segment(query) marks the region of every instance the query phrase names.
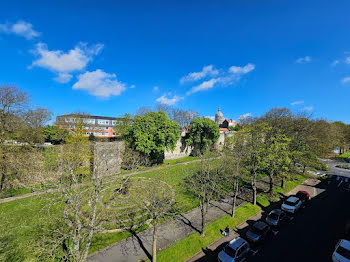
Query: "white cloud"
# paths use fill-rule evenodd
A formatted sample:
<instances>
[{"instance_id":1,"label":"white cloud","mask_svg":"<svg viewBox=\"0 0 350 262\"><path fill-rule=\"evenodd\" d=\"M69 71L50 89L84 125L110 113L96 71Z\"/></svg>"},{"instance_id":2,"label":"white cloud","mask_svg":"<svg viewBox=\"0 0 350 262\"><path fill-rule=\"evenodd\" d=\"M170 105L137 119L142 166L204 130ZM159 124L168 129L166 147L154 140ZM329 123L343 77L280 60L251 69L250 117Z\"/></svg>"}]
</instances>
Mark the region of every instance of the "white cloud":
<instances>
[{"instance_id":1,"label":"white cloud","mask_svg":"<svg viewBox=\"0 0 350 262\"><path fill-rule=\"evenodd\" d=\"M244 114L240 116L239 115L239 120L243 120L248 118L252 116L252 114L251 113L248 113Z\"/></svg>"},{"instance_id":2,"label":"white cloud","mask_svg":"<svg viewBox=\"0 0 350 262\"><path fill-rule=\"evenodd\" d=\"M350 56L345 59L345 63L350 64Z\"/></svg>"},{"instance_id":3,"label":"white cloud","mask_svg":"<svg viewBox=\"0 0 350 262\"><path fill-rule=\"evenodd\" d=\"M78 81L74 84L72 88L74 89L87 91L89 94L100 97L104 98L108 98L111 96L118 96L126 89L126 85L118 81L115 74L110 74L103 71L99 69L92 72L86 72L78 76Z\"/></svg>"},{"instance_id":4,"label":"white cloud","mask_svg":"<svg viewBox=\"0 0 350 262\"><path fill-rule=\"evenodd\" d=\"M212 78L214 79L211 79L207 81L205 81L199 85L194 87L189 91L185 94L189 95L197 92L200 91L206 90L214 87L214 86L218 81L218 79L216 78Z\"/></svg>"},{"instance_id":5,"label":"white cloud","mask_svg":"<svg viewBox=\"0 0 350 262\"><path fill-rule=\"evenodd\" d=\"M57 81L63 83L69 81L72 76L69 73L76 71L83 70L87 65L93 58L93 56L99 54L103 47L103 44L98 44L88 47L86 43L79 43L75 48L70 50L66 53L61 50L54 50L50 51L45 43L38 43L35 50L33 52L40 57L32 63L31 67L36 66L40 67L45 68L58 74L58 77L53 79Z\"/></svg>"},{"instance_id":6,"label":"white cloud","mask_svg":"<svg viewBox=\"0 0 350 262\"><path fill-rule=\"evenodd\" d=\"M71 74L65 73L58 73L58 76L54 78L55 81L61 83L67 83L71 80L72 76Z\"/></svg>"},{"instance_id":7,"label":"white cloud","mask_svg":"<svg viewBox=\"0 0 350 262\"><path fill-rule=\"evenodd\" d=\"M334 60L331 65L331 66L335 66L339 64L341 62L338 60Z\"/></svg>"},{"instance_id":8,"label":"white cloud","mask_svg":"<svg viewBox=\"0 0 350 262\"><path fill-rule=\"evenodd\" d=\"M219 74L219 70L215 69L214 69L213 65L207 65L209 66L204 66L200 72L192 72L185 76L180 79L180 83L183 84L183 83L197 81L206 77L211 76L211 77L215 76Z\"/></svg>"},{"instance_id":9,"label":"white cloud","mask_svg":"<svg viewBox=\"0 0 350 262\"><path fill-rule=\"evenodd\" d=\"M167 105L173 105L179 101L183 99L183 97L176 96L176 95L171 98L167 98L166 95L164 95L156 99L156 101L162 104Z\"/></svg>"},{"instance_id":10,"label":"white cloud","mask_svg":"<svg viewBox=\"0 0 350 262\"><path fill-rule=\"evenodd\" d=\"M231 66L229 69L229 71L235 74L244 74L248 73L253 70L255 69L255 65L254 64L248 63L248 64L242 67L236 66Z\"/></svg>"},{"instance_id":11,"label":"white cloud","mask_svg":"<svg viewBox=\"0 0 350 262\"><path fill-rule=\"evenodd\" d=\"M159 87L158 86L154 86L153 88L153 92L155 92L159 91Z\"/></svg>"},{"instance_id":12,"label":"white cloud","mask_svg":"<svg viewBox=\"0 0 350 262\"><path fill-rule=\"evenodd\" d=\"M315 108L311 106L307 107L302 108L306 111L311 111Z\"/></svg>"},{"instance_id":13,"label":"white cloud","mask_svg":"<svg viewBox=\"0 0 350 262\"><path fill-rule=\"evenodd\" d=\"M310 56L306 56L304 57L298 58L296 61L296 63L303 64L304 63L308 63L312 61L310 60L312 60Z\"/></svg>"},{"instance_id":14,"label":"white cloud","mask_svg":"<svg viewBox=\"0 0 350 262\"><path fill-rule=\"evenodd\" d=\"M221 72L217 77L209 79L204 81L200 84L191 88L186 94L187 95L188 95L201 91L207 90L215 87L216 86L225 86L232 85L238 81L239 81L242 76L250 72L255 69L255 65L250 63L246 65L241 67L237 66L231 66L228 71L222 70L220 70Z\"/></svg>"},{"instance_id":15,"label":"white cloud","mask_svg":"<svg viewBox=\"0 0 350 262\"><path fill-rule=\"evenodd\" d=\"M343 84L348 83L350 82L350 77L346 77L341 80L341 81Z\"/></svg>"},{"instance_id":16,"label":"white cloud","mask_svg":"<svg viewBox=\"0 0 350 262\"><path fill-rule=\"evenodd\" d=\"M28 23L29 22L21 21L21 20L16 23L12 24L10 23L0 24L0 32L2 32L8 34L15 34L19 36L21 36L29 40L39 36L41 34L40 33L34 30L32 24Z\"/></svg>"},{"instance_id":17,"label":"white cloud","mask_svg":"<svg viewBox=\"0 0 350 262\"><path fill-rule=\"evenodd\" d=\"M299 105L304 103L304 101L295 101L290 104L292 105Z\"/></svg>"},{"instance_id":18,"label":"white cloud","mask_svg":"<svg viewBox=\"0 0 350 262\"><path fill-rule=\"evenodd\" d=\"M129 88L133 89L137 87L135 85L131 85Z\"/></svg>"}]
</instances>

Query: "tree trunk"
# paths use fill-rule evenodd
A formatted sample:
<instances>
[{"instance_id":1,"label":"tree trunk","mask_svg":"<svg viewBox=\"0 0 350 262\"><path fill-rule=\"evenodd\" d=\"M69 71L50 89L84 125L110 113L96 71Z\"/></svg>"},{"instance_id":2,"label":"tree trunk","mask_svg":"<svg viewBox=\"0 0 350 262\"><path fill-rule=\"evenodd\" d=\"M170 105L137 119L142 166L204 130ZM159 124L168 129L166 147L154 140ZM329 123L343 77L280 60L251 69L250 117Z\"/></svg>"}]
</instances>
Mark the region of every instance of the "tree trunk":
<instances>
[{"instance_id":1,"label":"tree trunk","mask_svg":"<svg viewBox=\"0 0 350 262\"><path fill-rule=\"evenodd\" d=\"M156 262L157 260L157 248L156 244L157 238L156 229L156 225L154 225L153 232L153 240L152 255L152 262Z\"/></svg>"},{"instance_id":2,"label":"tree trunk","mask_svg":"<svg viewBox=\"0 0 350 262\"><path fill-rule=\"evenodd\" d=\"M281 187L284 188L285 186L285 179L283 176L281 182Z\"/></svg>"},{"instance_id":3,"label":"tree trunk","mask_svg":"<svg viewBox=\"0 0 350 262\"><path fill-rule=\"evenodd\" d=\"M2 173L0 183L0 192L3 192L5 181L5 176L6 178L5 173Z\"/></svg>"},{"instance_id":4,"label":"tree trunk","mask_svg":"<svg viewBox=\"0 0 350 262\"><path fill-rule=\"evenodd\" d=\"M306 169L306 165L304 165L303 168L303 174L304 174Z\"/></svg>"},{"instance_id":5,"label":"tree trunk","mask_svg":"<svg viewBox=\"0 0 350 262\"><path fill-rule=\"evenodd\" d=\"M270 173L269 178L269 192L270 194L273 190L273 173L274 172Z\"/></svg>"},{"instance_id":6,"label":"tree trunk","mask_svg":"<svg viewBox=\"0 0 350 262\"><path fill-rule=\"evenodd\" d=\"M202 217L201 222L201 236L204 237L205 235L204 231L205 223L205 213L204 206L202 210L201 208L201 219Z\"/></svg>"},{"instance_id":7,"label":"tree trunk","mask_svg":"<svg viewBox=\"0 0 350 262\"><path fill-rule=\"evenodd\" d=\"M237 190L238 192L238 182L235 182L235 184L233 188L233 191L234 193L232 201L233 201L232 204L231 217L234 217L235 213L236 206L237 192L238 194Z\"/></svg>"},{"instance_id":8,"label":"tree trunk","mask_svg":"<svg viewBox=\"0 0 350 262\"><path fill-rule=\"evenodd\" d=\"M257 195L256 197L257 193L257 190L255 184L253 187L253 205L256 205L256 201Z\"/></svg>"}]
</instances>

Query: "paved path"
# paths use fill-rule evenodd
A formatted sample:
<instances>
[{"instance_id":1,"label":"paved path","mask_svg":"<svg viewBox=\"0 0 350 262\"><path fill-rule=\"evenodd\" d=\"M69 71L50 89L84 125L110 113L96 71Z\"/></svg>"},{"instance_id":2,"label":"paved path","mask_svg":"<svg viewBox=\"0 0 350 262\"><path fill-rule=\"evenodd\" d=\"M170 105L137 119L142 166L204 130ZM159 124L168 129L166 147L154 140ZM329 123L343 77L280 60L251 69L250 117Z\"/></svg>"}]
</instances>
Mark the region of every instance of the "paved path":
<instances>
[{"instance_id":1,"label":"paved path","mask_svg":"<svg viewBox=\"0 0 350 262\"><path fill-rule=\"evenodd\" d=\"M109 262L130 262L141 261L150 256L152 248L152 239L153 229L151 228L141 232L136 236L127 238L89 256L88 261ZM164 250L179 241L183 239L191 234L196 232L200 226L201 218L199 208L196 208L179 217L174 219L170 219L158 226L157 236L158 234L158 251ZM212 202L206 218L208 224L216 220L229 213L231 209L231 196L230 198ZM244 186L238 199L240 205L252 199L252 191ZM257 183L257 186L260 191L265 191L269 189L268 177L266 177Z\"/></svg>"},{"instance_id":2,"label":"paved path","mask_svg":"<svg viewBox=\"0 0 350 262\"><path fill-rule=\"evenodd\" d=\"M235 228L235 230L231 230L229 237L223 237L218 240L192 257L187 262L213 261L217 261L217 255L229 241L239 236L239 233L245 232L245 230L249 225L256 221L261 219L263 215L267 213L272 209L276 208L280 203L276 204L261 212L251 217L246 221ZM315 196L322 192L317 190L315 186L320 182L315 179L307 179L303 184L298 186L287 194L288 195L296 194L300 190L304 190L310 193L310 196L314 197Z\"/></svg>"}]
</instances>

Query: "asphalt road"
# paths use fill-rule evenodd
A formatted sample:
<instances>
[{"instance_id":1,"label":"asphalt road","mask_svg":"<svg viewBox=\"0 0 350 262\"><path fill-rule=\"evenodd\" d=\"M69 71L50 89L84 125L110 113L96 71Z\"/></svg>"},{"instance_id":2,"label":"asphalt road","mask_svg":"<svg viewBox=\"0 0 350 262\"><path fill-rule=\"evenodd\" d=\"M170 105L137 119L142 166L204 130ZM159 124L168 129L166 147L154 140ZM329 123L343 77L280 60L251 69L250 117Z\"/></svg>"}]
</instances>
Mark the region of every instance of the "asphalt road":
<instances>
[{"instance_id":1,"label":"asphalt road","mask_svg":"<svg viewBox=\"0 0 350 262\"><path fill-rule=\"evenodd\" d=\"M338 168L335 166L340 165L346 165L350 166L349 165L348 163L333 161L335 160L326 160L322 159L321 161L327 164L330 169L331 170L326 173L331 174L332 174L340 176L349 177L350 179L350 170L342 169L343 168Z\"/></svg>"},{"instance_id":2,"label":"asphalt road","mask_svg":"<svg viewBox=\"0 0 350 262\"><path fill-rule=\"evenodd\" d=\"M327 187L325 191L321 193L310 201L307 206L298 213L292 221L281 228L277 235L265 242L257 253L249 258L249 261L307 261L331 261L331 257L335 246L339 239L344 237L345 224L350 220L350 192L341 190L335 183Z\"/></svg>"}]
</instances>

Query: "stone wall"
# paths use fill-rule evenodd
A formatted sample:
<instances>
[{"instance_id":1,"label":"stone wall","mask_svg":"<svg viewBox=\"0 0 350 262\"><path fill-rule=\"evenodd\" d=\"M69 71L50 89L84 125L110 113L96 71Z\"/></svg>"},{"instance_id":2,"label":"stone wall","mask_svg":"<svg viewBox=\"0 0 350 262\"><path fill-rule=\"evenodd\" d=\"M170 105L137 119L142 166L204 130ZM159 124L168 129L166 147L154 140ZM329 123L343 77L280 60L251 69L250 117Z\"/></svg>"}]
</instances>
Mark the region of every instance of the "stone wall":
<instances>
[{"instance_id":1,"label":"stone wall","mask_svg":"<svg viewBox=\"0 0 350 262\"><path fill-rule=\"evenodd\" d=\"M192 151L192 148L187 146L186 146L184 137L182 135L181 138L177 141L176 148L172 151L166 151L164 154L164 159L165 161L168 160L176 159L185 157L190 155Z\"/></svg>"},{"instance_id":2,"label":"stone wall","mask_svg":"<svg viewBox=\"0 0 350 262\"><path fill-rule=\"evenodd\" d=\"M121 165L122 161L122 157L125 147L124 141L118 141L116 142L96 142L94 145L94 168L100 175L104 176L116 174L120 173Z\"/></svg>"}]
</instances>

